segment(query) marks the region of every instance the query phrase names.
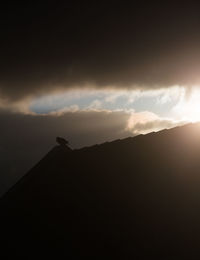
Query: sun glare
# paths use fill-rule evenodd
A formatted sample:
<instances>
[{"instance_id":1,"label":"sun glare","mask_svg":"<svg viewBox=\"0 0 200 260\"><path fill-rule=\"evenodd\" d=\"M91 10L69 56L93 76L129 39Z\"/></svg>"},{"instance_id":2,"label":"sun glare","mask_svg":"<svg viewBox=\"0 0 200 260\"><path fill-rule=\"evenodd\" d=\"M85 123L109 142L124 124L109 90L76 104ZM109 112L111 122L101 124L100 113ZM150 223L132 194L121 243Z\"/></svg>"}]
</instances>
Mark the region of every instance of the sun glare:
<instances>
[{"instance_id":1,"label":"sun glare","mask_svg":"<svg viewBox=\"0 0 200 260\"><path fill-rule=\"evenodd\" d=\"M180 98L180 100L174 109L175 113L179 115L183 119L192 122L196 122L200 121L200 90L196 89L194 89L188 97L184 96Z\"/></svg>"}]
</instances>

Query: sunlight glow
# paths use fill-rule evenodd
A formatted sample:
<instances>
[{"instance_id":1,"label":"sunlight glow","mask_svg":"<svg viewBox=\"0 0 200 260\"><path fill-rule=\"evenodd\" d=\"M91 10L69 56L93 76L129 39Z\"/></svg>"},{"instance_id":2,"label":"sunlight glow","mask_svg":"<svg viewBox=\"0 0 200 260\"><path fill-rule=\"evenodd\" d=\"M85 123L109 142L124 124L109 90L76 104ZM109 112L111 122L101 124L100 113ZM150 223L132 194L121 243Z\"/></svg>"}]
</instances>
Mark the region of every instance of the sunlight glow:
<instances>
[{"instance_id":1,"label":"sunlight glow","mask_svg":"<svg viewBox=\"0 0 200 260\"><path fill-rule=\"evenodd\" d=\"M196 88L191 91L191 93L187 96L185 93L181 96L179 101L173 110L175 113L177 115L183 119L181 120L186 120L190 122L196 122L200 121L200 90Z\"/></svg>"}]
</instances>

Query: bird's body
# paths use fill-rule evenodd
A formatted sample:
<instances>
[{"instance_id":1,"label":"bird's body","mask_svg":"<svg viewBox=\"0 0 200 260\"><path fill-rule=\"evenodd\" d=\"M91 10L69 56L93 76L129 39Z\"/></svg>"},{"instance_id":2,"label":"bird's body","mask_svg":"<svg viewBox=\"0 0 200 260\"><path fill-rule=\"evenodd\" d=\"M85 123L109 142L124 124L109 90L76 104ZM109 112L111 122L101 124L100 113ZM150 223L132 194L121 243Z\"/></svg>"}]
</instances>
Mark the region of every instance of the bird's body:
<instances>
[{"instance_id":1,"label":"bird's body","mask_svg":"<svg viewBox=\"0 0 200 260\"><path fill-rule=\"evenodd\" d=\"M69 144L69 142L68 141L61 137L56 137L56 142L60 145L65 146Z\"/></svg>"}]
</instances>

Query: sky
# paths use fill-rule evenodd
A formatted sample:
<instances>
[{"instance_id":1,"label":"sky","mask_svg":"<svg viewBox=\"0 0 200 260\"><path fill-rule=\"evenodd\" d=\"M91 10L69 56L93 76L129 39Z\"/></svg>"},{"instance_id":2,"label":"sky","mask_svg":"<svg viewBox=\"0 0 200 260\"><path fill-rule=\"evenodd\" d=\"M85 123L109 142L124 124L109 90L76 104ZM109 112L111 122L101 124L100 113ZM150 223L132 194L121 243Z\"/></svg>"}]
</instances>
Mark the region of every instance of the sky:
<instances>
[{"instance_id":1,"label":"sky","mask_svg":"<svg viewBox=\"0 0 200 260\"><path fill-rule=\"evenodd\" d=\"M48 1L48 3L17 3L8 2L1 5L0 14L0 132L1 136L0 145L0 193L4 191L30 168L55 145L55 136L61 136L68 139L72 148L77 148L160 130L173 127L200 120L200 15L200 4L196 1L185 2L179 1L166 1L158 3L151 1L116 1L90 1Z\"/></svg>"}]
</instances>

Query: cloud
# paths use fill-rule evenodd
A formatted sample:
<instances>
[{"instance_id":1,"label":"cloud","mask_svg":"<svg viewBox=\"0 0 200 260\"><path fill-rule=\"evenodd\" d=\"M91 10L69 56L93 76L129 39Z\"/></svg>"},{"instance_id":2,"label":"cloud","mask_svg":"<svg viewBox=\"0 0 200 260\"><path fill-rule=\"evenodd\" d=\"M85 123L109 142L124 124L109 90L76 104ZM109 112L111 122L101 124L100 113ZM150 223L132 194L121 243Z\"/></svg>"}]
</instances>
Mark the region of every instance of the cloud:
<instances>
[{"instance_id":1,"label":"cloud","mask_svg":"<svg viewBox=\"0 0 200 260\"><path fill-rule=\"evenodd\" d=\"M72 105L68 107L65 107L57 111L53 111L49 113L48 114L48 115L57 116L62 116L67 113L70 112L68 113L73 112L78 112L80 110L78 105ZM42 114L45 116L47 116L47 114Z\"/></svg>"},{"instance_id":2,"label":"cloud","mask_svg":"<svg viewBox=\"0 0 200 260\"><path fill-rule=\"evenodd\" d=\"M101 108L102 106L102 102L100 100L96 99L95 100L91 102L91 104L86 108L88 109L92 109L96 110L97 108L97 110Z\"/></svg>"},{"instance_id":3,"label":"cloud","mask_svg":"<svg viewBox=\"0 0 200 260\"><path fill-rule=\"evenodd\" d=\"M166 118L161 118L152 112L144 111L145 112L136 113L132 113L128 121L127 128L130 131L135 135L142 134L146 134L152 132L156 132L163 129L168 129L173 127L178 126L185 124L186 124L186 121L180 121L182 120L177 121L172 119Z\"/></svg>"},{"instance_id":4,"label":"cloud","mask_svg":"<svg viewBox=\"0 0 200 260\"><path fill-rule=\"evenodd\" d=\"M28 3L22 6L19 4L2 7L0 11L1 21L0 25L1 33L0 54L0 96L13 101L20 100L25 97L41 95L56 90L83 88L87 87L92 88L149 89L179 85L189 87L200 84L199 71L200 67L199 4L191 3L186 5L168 2L160 4L138 2L137 4L119 3L95 3L88 5L84 3L66 3L54 5L50 3L42 5Z\"/></svg>"},{"instance_id":5,"label":"cloud","mask_svg":"<svg viewBox=\"0 0 200 260\"><path fill-rule=\"evenodd\" d=\"M146 134L152 132L156 132L165 129L169 129L176 126L180 126L185 124L188 122L184 121L175 121L168 119L155 119L157 120L152 120L142 123L136 123L132 129L134 135L135 134Z\"/></svg>"},{"instance_id":6,"label":"cloud","mask_svg":"<svg viewBox=\"0 0 200 260\"><path fill-rule=\"evenodd\" d=\"M169 114L172 108L181 100L190 99L185 88L178 86L174 86L170 88L162 88L154 90L110 90L106 89L96 90L89 89L81 90L74 90L62 92L55 92L51 94L35 97L29 97L23 100L13 102L13 101L0 99L0 109L3 109L18 113L33 114L45 114L57 112L63 113L68 111L92 109L101 110L128 110L143 111L147 110L159 114ZM190 92L190 97L193 97L193 92Z\"/></svg>"}]
</instances>

